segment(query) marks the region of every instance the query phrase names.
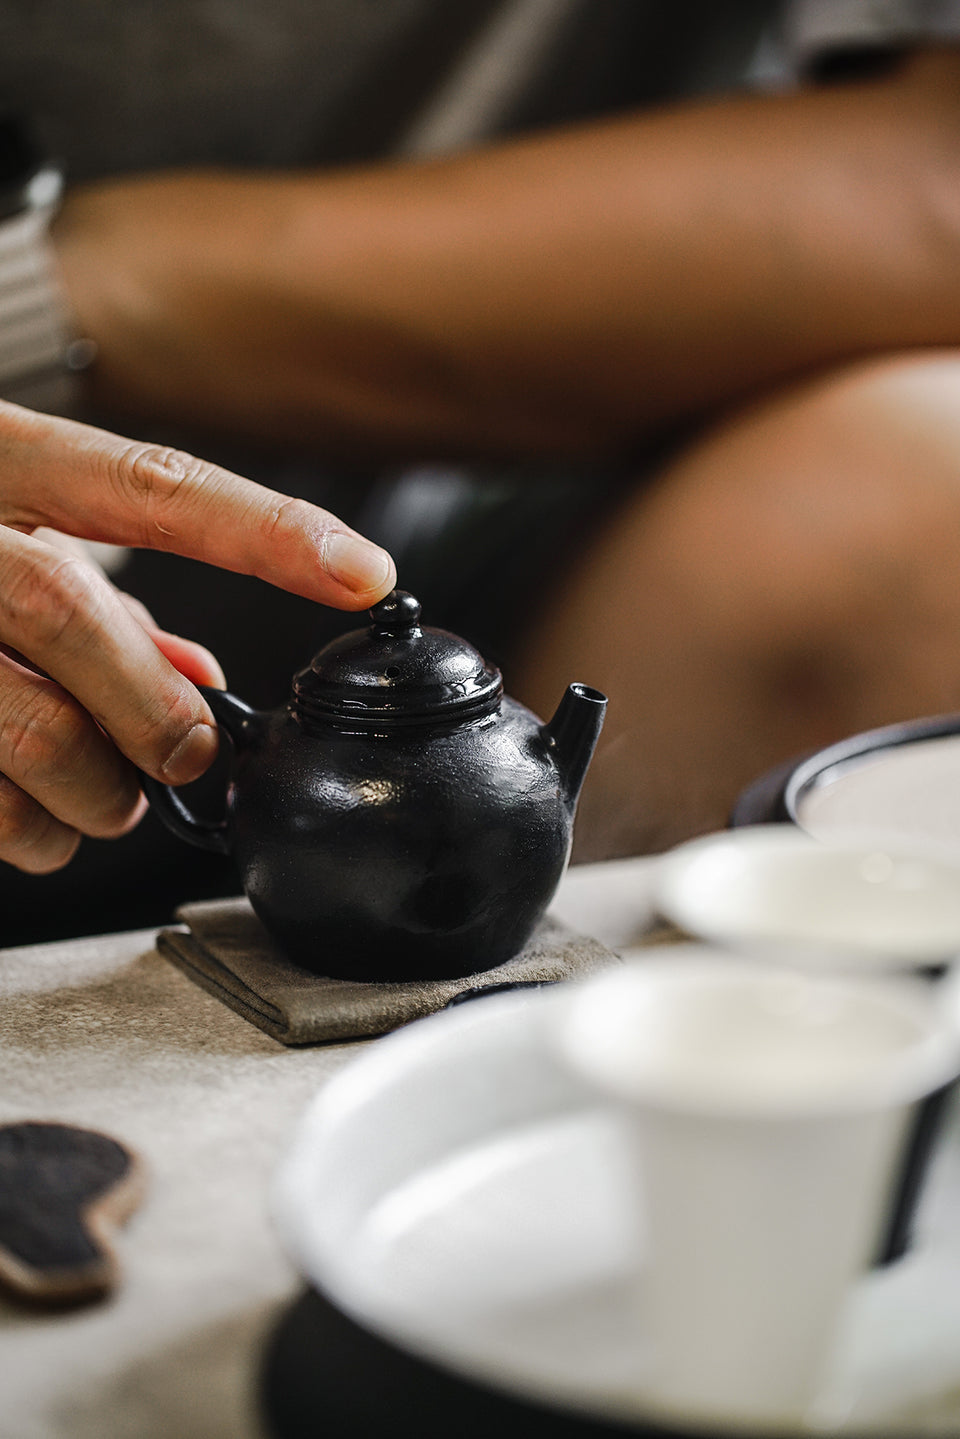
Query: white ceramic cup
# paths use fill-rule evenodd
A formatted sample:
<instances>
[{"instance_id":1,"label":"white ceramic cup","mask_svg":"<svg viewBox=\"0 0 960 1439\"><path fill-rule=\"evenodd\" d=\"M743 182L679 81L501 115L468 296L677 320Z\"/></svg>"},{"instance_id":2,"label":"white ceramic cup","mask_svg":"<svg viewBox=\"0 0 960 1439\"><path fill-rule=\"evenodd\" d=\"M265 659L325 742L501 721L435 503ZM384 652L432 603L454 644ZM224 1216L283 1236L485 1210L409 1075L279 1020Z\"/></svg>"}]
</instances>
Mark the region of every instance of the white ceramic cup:
<instances>
[{"instance_id":1,"label":"white ceramic cup","mask_svg":"<svg viewBox=\"0 0 960 1439\"><path fill-rule=\"evenodd\" d=\"M818 1388L851 1283L869 1265L896 1179L900 1151L916 1104L960 1071L958 1036L928 986L914 979L869 980L772 970L686 946L670 948L586 982L559 1022L558 1047L569 1066L620 1109L640 1186L645 1259L638 1285L641 1327L654 1355L643 1391L666 1416L764 1430L803 1424Z\"/></svg>"},{"instance_id":2,"label":"white ceramic cup","mask_svg":"<svg viewBox=\"0 0 960 1439\"><path fill-rule=\"evenodd\" d=\"M766 965L790 965L822 972L861 974L917 973L939 982L960 956L960 851L940 845L851 830L822 843L791 824L756 826L718 832L686 842L659 858L651 890L656 909L694 937L734 949ZM911 1247L914 1219L941 1128L948 1093L940 1091L917 1110L910 1141L904 1146L898 1193L875 1256L878 1265L898 1260Z\"/></svg>"}]
</instances>

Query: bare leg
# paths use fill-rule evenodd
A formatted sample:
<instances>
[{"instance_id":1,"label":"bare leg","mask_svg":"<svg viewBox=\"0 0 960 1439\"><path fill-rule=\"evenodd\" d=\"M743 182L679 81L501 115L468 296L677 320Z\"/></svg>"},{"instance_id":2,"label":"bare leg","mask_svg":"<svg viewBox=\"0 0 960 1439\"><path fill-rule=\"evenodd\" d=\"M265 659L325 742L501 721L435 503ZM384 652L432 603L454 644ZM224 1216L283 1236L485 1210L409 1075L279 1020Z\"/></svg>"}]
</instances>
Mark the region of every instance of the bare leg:
<instances>
[{"instance_id":1,"label":"bare leg","mask_svg":"<svg viewBox=\"0 0 960 1439\"><path fill-rule=\"evenodd\" d=\"M540 713L550 712L565 684L574 678L595 685L611 697L608 722L581 801L576 856L585 859L661 849L690 835L723 825L739 789L776 762L859 730L911 717L960 709L960 352L935 351L866 362L779 394L730 418L672 462L655 483L632 496L569 575L561 593L533 630L512 688Z\"/></svg>"}]
</instances>

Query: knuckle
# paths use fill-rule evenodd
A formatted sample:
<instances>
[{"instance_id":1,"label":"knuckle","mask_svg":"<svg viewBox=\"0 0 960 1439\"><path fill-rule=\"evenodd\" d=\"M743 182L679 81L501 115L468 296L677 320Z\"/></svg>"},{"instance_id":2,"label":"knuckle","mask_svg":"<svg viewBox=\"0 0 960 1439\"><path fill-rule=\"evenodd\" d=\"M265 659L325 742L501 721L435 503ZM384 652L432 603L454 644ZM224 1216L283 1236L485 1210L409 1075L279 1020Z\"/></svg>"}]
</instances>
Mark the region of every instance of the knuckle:
<instances>
[{"instance_id":1,"label":"knuckle","mask_svg":"<svg viewBox=\"0 0 960 1439\"><path fill-rule=\"evenodd\" d=\"M65 693L52 686L38 686L27 696L21 695L17 714L4 726L5 736L6 766L13 771L18 781L38 785L47 784L72 771L82 764L87 746L89 725L79 708Z\"/></svg>"},{"instance_id":2,"label":"knuckle","mask_svg":"<svg viewBox=\"0 0 960 1439\"><path fill-rule=\"evenodd\" d=\"M164 536L171 537L177 532L169 524L172 509L182 504L185 495L194 495L203 488L213 473L213 467L185 451L162 445L133 443L122 448L114 458L114 479L125 502L132 503L142 516L143 542L156 548Z\"/></svg>"},{"instance_id":3,"label":"knuckle","mask_svg":"<svg viewBox=\"0 0 960 1439\"><path fill-rule=\"evenodd\" d=\"M125 489L140 498L165 499L176 493L182 485L200 465L199 461L185 452L163 445L133 443L119 450L116 461L118 479Z\"/></svg>"},{"instance_id":4,"label":"knuckle","mask_svg":"<svg viewBox=\"0 0 960 1439\"><path fill-rule=\"evenodd\" d=\"M84 785L83 822L70 818L83 833L106 838L125 832L137 804L139 792L132 769L118 756L111 757L103 752L107 743L84 710L66 693L51 685L38 685L33 691L19 695L16 717L0 718L0 754L4 768L16 785L27 792L27 803L50 801L52 809L59 815L64 798L80 783Z\"/></svg>"},{"instance_id":5,"label":"knuckle","mask_svg":"<svg viewBox=\"0 0 960 1439\"><path fill-rule=\"evenodd\" d=\"M37 804L15 785L0 777L0 849L7 852L31 845L41 838L45 830L44 813Z\"/></svg>"},{"instance_id":6,"label":"knuckle","mask_svg":"<svg viewBox=\"0 0 960 1439\"><path fill-rule=\"evenodd\" d=\"M0 776L0 855L15 866L29 872L44 873L63 867L72 857L80 841L79 835L62 825L15 785Z\"/></svg>"},{"instance_id":7,"label":"knuckle","mask_svg":"<svg viewBox=\"0 0 960 1439\"><path fill-rule=\"evenodd\" d=\"M270 505L263 524L264 536L270 542L281 543L290 534L300 539L304 533L309 533L316 529L317 509L306 501L290 497L277 496L276 502Z\"/></svg>"},{"instance_id":8,"label":"knuckle","mask_svg":"<svg viewBox=\"0 0 960 1439\"><path fill-rule=\"evenodd\" d=\"M68 633L80 638L96 625L102 609L103 598L100 579L81 558L54 552L38 551L23 557L6 578L3 595L3 607L13 632L22 642L20 647L27 651L36 650L42 653L61 642Z\"/></svg>"}]
</instances>

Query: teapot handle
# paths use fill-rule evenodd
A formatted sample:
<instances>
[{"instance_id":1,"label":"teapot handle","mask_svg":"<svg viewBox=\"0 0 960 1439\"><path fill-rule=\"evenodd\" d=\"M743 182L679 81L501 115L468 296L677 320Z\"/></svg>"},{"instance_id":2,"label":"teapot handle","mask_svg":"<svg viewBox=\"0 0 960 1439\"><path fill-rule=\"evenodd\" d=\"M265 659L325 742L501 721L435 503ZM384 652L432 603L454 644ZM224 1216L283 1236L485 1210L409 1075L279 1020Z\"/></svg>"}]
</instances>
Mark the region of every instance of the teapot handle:
<instances>
[{"instance_id":1,"label":"teapot handle","mask_svg":"<svg viewBox=\"0 0 960 1439\"><path fill-rule=\"evenodd\" d=\"M211 821L198 819L185 804L175 789L142 772L140 776L141 786L155 813L172 833L196 847L221 854L229 854L231 847L226 820ZM254 729L259 729L259 714L239 698L225 691L205 686L198 686L222 728L237 746L249 741Z\"/></svg>"}]
</instances>

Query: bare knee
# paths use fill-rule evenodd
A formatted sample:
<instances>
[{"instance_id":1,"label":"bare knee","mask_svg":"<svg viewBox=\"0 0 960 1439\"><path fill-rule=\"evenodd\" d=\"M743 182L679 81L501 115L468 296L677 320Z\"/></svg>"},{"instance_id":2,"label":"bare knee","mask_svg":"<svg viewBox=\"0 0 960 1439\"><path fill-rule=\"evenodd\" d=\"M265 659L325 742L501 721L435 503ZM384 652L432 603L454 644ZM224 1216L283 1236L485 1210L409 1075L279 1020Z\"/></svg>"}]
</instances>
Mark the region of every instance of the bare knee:
<instances>
[{"instance_id":1,"label":"bare knee","mask_svg":"<svg viewBox=\"0 0 960 1439\"><path fill-rule=\"evenodd\" d=\"M894 357L853 367L784 393L730 419L678 460L660 483L657 518L678 557L692 539L699 559L711 549L710 574L720 588L733 559L741 562L733 587L754 600L771 600L770 622L801 600L809 624L819 614L836 624L841 603L874 606L891 598L891 586L912 589L920 578L916 563L953 555L958 541L953 527L960 516L960 351L926 356Z\"/></svg>"},{"instance_id":2,"label":"bare knee","mask_svg":"<svg viewBox=\"0 0 960 1439\"><path fill-rule=\"evenodd\" d=\"M630 631L641 614L655 613L668 631L697 625L719 645L751 650L759 657L766 647L836 645L845 632L865 642L869 625L902 632L906 624L960 625L960 351L940 351L864 362L780 393L728 418L677 457L650 486L638 488L561 586L561 597L548 622L559 638L592 628L599 614Z\"/></svg>"},{"instance_id":3,"label":"bare knee","mask_svg":"<svg viewBox=\"0 0 960 1439\"><path fill-rule=\"evenodd\" d=\"M632 802L623 784L624 762L660 805L686 809L680 828L659 827L668 838L720 822L738 787L779 758L875 724L960 706L960 352L940 351L866 361L781 392L724 420L676 458L651 485L640 487L563 582L527 652L522 688L535 706L548 704L565 678L581 678L611 693L609 735L598 757L598 774L610 773L607 797L594 784L593 813Z\"/></svg>"}]
</instances>

